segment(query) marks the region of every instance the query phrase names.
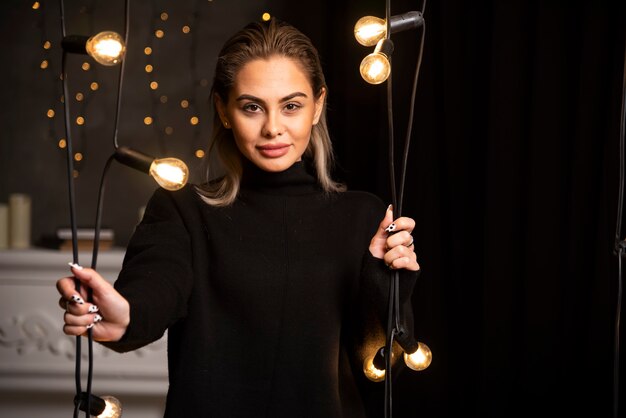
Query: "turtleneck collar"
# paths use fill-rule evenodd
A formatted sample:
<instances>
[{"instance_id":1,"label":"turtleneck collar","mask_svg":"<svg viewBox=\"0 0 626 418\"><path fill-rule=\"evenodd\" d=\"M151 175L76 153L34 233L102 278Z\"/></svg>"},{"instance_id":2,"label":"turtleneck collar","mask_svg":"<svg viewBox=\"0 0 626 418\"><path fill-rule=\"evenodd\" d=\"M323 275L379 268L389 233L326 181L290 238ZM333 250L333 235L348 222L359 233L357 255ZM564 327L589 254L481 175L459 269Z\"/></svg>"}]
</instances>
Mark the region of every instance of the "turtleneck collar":
<instances>
[{"instance_id":1,"label":"turtleneck collar","mask_svg":"<svg viewBox=\"0 0 626 418\"><path fill-rule=\"evenodd\" d=\"M314 171L305 161L299 161L295 163L287 169L281 172L269 172L261 169L249 161L244 158L243 165L243 175L241 185L242 191L249 190L253 190L271 194L283 194L292 195L307 194L320 191Z\"/></svg>"}]
</instances>

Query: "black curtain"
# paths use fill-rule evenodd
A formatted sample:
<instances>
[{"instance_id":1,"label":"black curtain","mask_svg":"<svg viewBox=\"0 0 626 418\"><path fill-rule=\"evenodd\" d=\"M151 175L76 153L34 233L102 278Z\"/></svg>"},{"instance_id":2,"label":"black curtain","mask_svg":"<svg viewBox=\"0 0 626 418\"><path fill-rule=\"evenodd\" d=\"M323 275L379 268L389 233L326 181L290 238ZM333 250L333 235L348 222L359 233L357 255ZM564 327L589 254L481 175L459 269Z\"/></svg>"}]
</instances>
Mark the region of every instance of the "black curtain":
<instances>
[{"instance_id":1,"label":"black curtain","mask_svg":"<svg viewBox=\"0 0 626 418\"><path fill-rule=\"evenodd\" d=\"M403 213L416 218L415 242L423 273L414 297L417 338L431 346L434 360L429 369L421 372L403 371L394 385L394 417L525 417L538 415L560 417L613 417L613 356L618 273L614 246L618 196L620 115L626 27L626 2L430 0L425 10L426 32L424 58L419 81L406 184ZM358 78L358 61L371 51L357 45L351 34L353 23L364 14L384 15L384 2L353 1L319 8L324 16L287 15L319 44L329 80L329 117L339 161L338 174L353 188L370 190L390 200L387 172L387 130L385 86L369 86ZM394 34L393 77L396 155L401 155L406 130L411 86L419 44L418 30ZM392 15L420 9L422 1L392 1ZM620 416L626 416L626 402L620 403Z\"/></svg>"}]
</instances>

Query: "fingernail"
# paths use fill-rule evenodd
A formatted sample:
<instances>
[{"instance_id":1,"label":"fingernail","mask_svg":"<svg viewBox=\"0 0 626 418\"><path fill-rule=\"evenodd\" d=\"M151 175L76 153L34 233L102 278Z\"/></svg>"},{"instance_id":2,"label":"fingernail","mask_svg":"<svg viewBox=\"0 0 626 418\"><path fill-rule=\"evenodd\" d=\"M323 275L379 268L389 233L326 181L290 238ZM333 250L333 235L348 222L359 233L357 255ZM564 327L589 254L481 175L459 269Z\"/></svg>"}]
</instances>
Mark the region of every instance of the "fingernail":
<instances>
[{"instance_id":1,"label":"fingernail","mask_svg":"<svg viewBox=\"0 0 626 418\"><path fill-rule=\"evenodd\" d=\"M96 305L91 305L88 310L89 313L93 313L98 312L99 309L98 308Z\"/></svg>"},{"instance_id":2,"label":"fingernail","mask_svg":"<svg viewBox=\"0 0 626 418\"><path fill-rule=\"evenodd\" d=\"M89 324L85 327L88 329L92 328L94 325L94 323L90 324Z\"/></svg>"},{"instance_id":3,"label":"fingernail","mask_svg":"<svg viewBox=\"0 0 626 418\"><path fill-rule=\"evenodd\" d=\"M78 264L70 262L68 264L69 266L78 270L82 270L84 268Z\"/></svg>"},{"instance_id":4,"label":"fingernail","mask_svg":"<svg viewBox=\"0 0 626 418\"><path fill-rule=\"evenodd\" d=\"M75 302L82 305L83 303L84 305L84 300L78 295L72 295L71 299Z\"/></svg>"},{"instance_id":5,"label":"fingernail","mask_svg":"<svg viewBox=\"0 0 626 418\"><path fill-rule=\"evenodd\" d=\"M96 314L93 321L94 324L103 320L103 317L101 315L97 314Z\"/></svg>"},{"instance_id":6,"label":"fingernail","mask_svg":"<svg viewBox=\"0 0 626 418\"><path fill-rule=\"evenodd\" d=\"M395 223L391 223L385 230L387 232L391 232L395 230L397 226L396 225Z\"/></svg>"},{"instance_id":7,"label":"fingernail","mask_svg":"<svg viewBox=\"0 0 626 418\"><path fill-rule=\"evenodd\" d=\"M390 203L387 209L388 211L391 210L392 210L393 205L391 204Z\"/></svg>"}]
</instances>

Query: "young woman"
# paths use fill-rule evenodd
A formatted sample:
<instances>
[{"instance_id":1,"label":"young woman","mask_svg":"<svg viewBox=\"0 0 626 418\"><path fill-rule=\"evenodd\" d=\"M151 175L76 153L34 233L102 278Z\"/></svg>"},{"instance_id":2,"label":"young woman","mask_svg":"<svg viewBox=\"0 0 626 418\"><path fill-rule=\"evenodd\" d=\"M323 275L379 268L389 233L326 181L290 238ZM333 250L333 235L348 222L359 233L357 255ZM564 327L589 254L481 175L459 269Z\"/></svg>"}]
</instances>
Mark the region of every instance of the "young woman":
<instances>
[{"instance_id":1,"label":"young woman","mask_svg":"<svg viewBox=\"0 0 626 418\"><path fill-rule=\"evenodd\" d=\"M404 216L394 220L391 209L370 193L349 191L331 179L332 150L325 119L326 86L317 51L306 36L288 24L274 20L247 25L226 42L218 57L212 92L215 111L211 151L216 152L226 174L199 187L189 185L175 193L158 189L149 202L144 217L129 243L123 267L113 288L94 270L73 266L73 276L60 279L57 284L64 313L64 333L81 336L91 327L94 339L119 352L136 349L157 340L168 330L169 389L165 416L170 417L365 417L359 386L362 360L385 343L380 324L386 310L389 269L401 269L402 298L405 310L410 313L410 292L419 272L411 234L415 221ZM83 303L87 287L93 290L92 303ZM74 277L82 283L80 295L75 290Z\"/></svg>"}]
</instances>

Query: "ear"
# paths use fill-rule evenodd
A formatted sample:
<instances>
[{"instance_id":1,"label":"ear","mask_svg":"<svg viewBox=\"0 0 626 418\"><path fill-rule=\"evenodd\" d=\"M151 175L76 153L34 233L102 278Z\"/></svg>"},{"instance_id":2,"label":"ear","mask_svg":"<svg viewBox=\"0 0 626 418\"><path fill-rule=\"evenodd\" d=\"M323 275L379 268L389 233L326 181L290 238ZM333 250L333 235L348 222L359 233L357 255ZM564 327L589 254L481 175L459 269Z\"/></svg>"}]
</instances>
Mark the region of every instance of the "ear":
<instances>
[{"instance_id":1,"label":"ear","mask_svg":"<svg viewBox=\"0 0 626 418\"><path fill-rule=\"evenodd\" d=\"M324 108L326 92L326 88L322 87L319 97L316 99L315 104L315 112L313 121L313 125L316 125L318 123Z\"/></svg>"},{"instance_id":2,"label":"ear","mask_svg":"<svg viewBox=\"0 0 626 418\"><path fill-rule=\"evenodd\" d=\"M223 125L227 128L230 127L230 124L227 117L226 116L226 106L223 102L219 95L216 93L214 93L213 97L215 108L221 120Z\"/></svg>"}]
</instances>

